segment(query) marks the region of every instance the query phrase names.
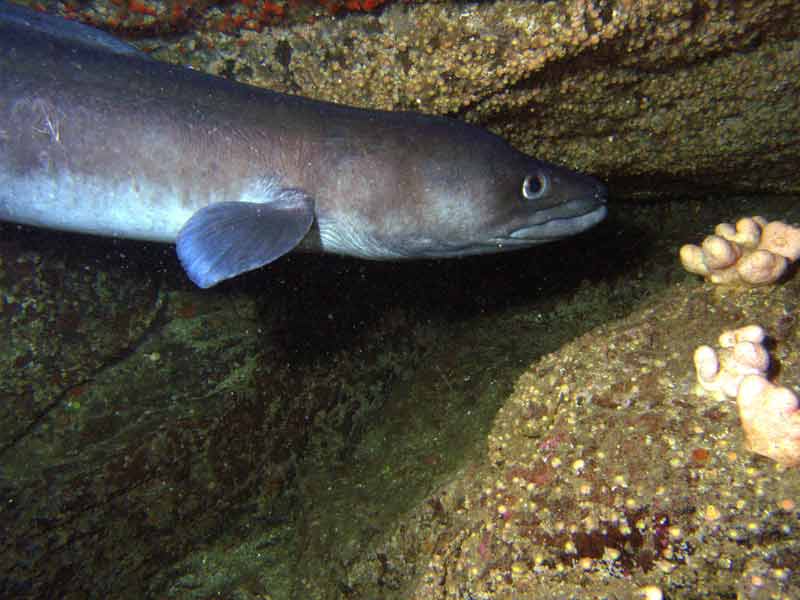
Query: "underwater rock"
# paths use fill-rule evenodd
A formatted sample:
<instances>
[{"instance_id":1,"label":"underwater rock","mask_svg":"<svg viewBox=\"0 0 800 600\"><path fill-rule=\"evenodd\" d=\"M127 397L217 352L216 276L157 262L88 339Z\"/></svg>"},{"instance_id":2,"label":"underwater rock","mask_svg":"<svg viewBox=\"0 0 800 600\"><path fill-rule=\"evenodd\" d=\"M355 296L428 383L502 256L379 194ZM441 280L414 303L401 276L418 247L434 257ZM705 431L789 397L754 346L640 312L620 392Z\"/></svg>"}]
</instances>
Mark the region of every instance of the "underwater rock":
<instances>
[{"instance_id":1,"label":"underwater rock","mask_svg":"<svg viewBox=\"0 0 800 600\"><path fill-rule=\"evenodd\" d=\"M712 288L677 285L628 317L600 327L531 364L498 414L488 440L486 460L461 470L455 480L439 488L375 544L348 572L347 584L357 597L397 597L437 600L477 597L502 599L583 597L587 589L606 597L632 597L654 585L667 597L682 597L688 588L699 596L722 597L735 595L737 589L763 585L788 598L799 594L800 586L785 558L800 551L795 534L795 499L800 492L800 474L753 454L740 426L735 404L695 395L690 357L697 339L712 336L735 317L738 323L760 322L767 331L781 331L776 358L781 363L781 379L790 387L800 382L800 334L790 314L800 292L800 282L792 279L782 287L721 296ZM380 586L391 578L395 590L407 585L407 595L395 596ZM757 582L750 565L760 563ZM744 341L742 334L728 337Z\"/></svg>"},{"instance_id":2,"label":"underwater rock","mask_svg":"<svg viewBox=\"0 0 800 600\"><path fill-rule=\"evenodd\" d=\"M187 290L168 247L67 235L0 224L0 482L0 597L39 598L51 596L141 598L156 573L246 514L250 522L269 523L278 508L271 502L287 480L289 455L306 434L319 402L333 403L336 395L319 393L307 401L294 401L299 375L287 375L288 367L271 365L277 356L275 326L281 308L281 285L273 285L269 307L259 307L255 295L231 286L218 295ZM261 368L262 351L270 355L268 368ZM255 500L242 507L242 497Z\"/></svg>"}]
</instances>

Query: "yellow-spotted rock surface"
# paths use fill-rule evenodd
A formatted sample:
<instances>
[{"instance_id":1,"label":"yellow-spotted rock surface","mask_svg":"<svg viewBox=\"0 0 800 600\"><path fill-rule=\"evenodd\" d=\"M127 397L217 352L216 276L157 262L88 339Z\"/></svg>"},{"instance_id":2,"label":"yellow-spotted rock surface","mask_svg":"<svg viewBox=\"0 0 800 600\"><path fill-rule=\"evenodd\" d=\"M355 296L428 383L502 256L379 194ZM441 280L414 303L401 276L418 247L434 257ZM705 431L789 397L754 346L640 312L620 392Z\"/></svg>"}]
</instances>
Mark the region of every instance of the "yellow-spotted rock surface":
<instances>
[{"instance_id":1,"label":"yellow-spotted rock surface","mask_svg":"<svg viewBox=\"0 0 800 600\"><path fill-rule=\"evenodd\" d=\"M659 589L665 597L795 598L800 595L798 517L800 470L787 469L747 451L734 400L720 401L698 390L692 360L693 345L712 340L723 328L761 322L770 336L777 380L789 388L800 389L800 279L795 278L783 287L722 294L710 286L676 285L661 298L624 319L599 327L530 365L499 412L487 440L485 462L465 468L456 479L429 496L413 514L379 541L370 555L350 570L350 586L390 597L381 584L406 589L400 596L422 600L478 598L632 598Z\"/></svg>"}]
</instances>

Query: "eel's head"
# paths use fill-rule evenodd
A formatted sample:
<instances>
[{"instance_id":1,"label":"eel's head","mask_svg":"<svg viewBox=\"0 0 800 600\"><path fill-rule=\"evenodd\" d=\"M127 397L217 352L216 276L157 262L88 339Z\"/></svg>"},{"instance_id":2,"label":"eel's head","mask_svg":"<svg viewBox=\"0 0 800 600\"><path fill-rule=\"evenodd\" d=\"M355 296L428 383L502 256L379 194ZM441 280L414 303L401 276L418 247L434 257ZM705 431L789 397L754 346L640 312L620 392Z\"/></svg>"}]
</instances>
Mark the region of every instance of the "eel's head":
<instances>
[{"instance_id":1,"label":"eel's head","mask_svg":"<svg viewBox=\"0 0 800 600\"><path fill-rule=\"evenodd\" d=\"M596 179L547 162L536 160L512 148L505 140L482 129L452 120L403 116L402 127L377 128L368 145L369 154L352 149L340 155L334 177L317 204L317 218L323 250L375 259L440 258L501 252L530 246L574 235L599 223L606 215L606 187Z\"/></svg>"},{"instance_id":2,"label":"eel's head","mask_svg":"<svg viewBox=\"0 0 800 600\"><path fill-rule=\"evenodd\" d=\"M416 251L431 257L441 257L502 252L552 241L577 234L601 222L606 216L607 187L595 178L549 163L531 158L507 146L492 143L488 145L493 151L476 160L472 154L469 161L428 187L432 218L422 229L428 231L428 247ZM439 224L437 237L434 225L437 220Z\"/></svg>"},{"instance_id":3,"label":"eel's head","mask_svg":"<svg viewBox=\"0 0 800 600\"><path fill-rule=\"evenodd\" d=\"M605 185L594 178L559 166L531 159L520 169L497 179L496 183L506 188L495 196L494 206L487 214L486 227L487 237L477 244L498 249L523 247L548 242L577 234L601 222L607 214L606 204L607 192Z\"/></svg>"}]
</instances>

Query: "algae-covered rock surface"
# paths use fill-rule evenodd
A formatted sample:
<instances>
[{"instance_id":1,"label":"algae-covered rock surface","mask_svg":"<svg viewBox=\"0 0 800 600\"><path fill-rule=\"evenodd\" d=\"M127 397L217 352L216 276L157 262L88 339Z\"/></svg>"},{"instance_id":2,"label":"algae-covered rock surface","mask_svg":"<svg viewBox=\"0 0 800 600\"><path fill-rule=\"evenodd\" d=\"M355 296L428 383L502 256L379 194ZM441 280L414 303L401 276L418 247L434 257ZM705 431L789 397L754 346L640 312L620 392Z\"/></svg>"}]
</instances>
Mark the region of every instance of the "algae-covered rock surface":
<instances>
[{"instance_id":1,"label":"algae-covered rock surface","mask_svg":"<svg viewBox=\"0 0 800 600\"><path fill-rule=\"evenodd\" d=\"M677 284L629 316L596 328L529 366L498 413L488 437L484 464L475 463L423 501L415 512L373 549L369 557L350 570L351 584L374 590L384 581L404 582L410 555L418 565L400 598L627 598L657 587L667 598L795 598L800 594L797 497L800 493L800 471L783 467L747 451L734 401L704 396L696 381L692 356L695 346L714 341L722 330L756 322L769 332L774 378L789 389L800 390L800 281L797 277L779 287L736 290L684 282Z\"/></svg>"},{"instance_id":2,"label":"algae-covered rock surface","mask_svg":"<svg viewBox=\"0 0 800 600\"><path fill-rule=\"evenodd\" d=\"M442 423L449 423L438 402L446 395L465 429L481 436L527 355L509 321L500 337L493 314L524 305L532 290L590 290L602 273L589 270L576 246L555 244L556 253L435 263L381 264L312 256L289 257L272 267L206 292L190 288L170 247L65 235L4 224L0 226L0 292L1 296L0 401L3 411L0 452L1 595L39 599L53 589L60 596L155 597L203 597L236 592L290 599L304 568L316 574L315 587L333 592L337 585L330 551L340 547L351 515L353 490L367 490L362 499L376 498L367 484L391 481L392 503L379 510L381 529L428 490L431 474L449 472L467 442L452 431L434 440L427 437ZM343 472L355 455L382 460L357 474ZM569 278L550 278L554 258L571 266ZM363 546L362 530L351 536L348 552L355 556ZM395 435L375 429L391 411ZM540 340L540 346L555 349L566 332ZM411 469L405 458L419 460L425 469ZM523 323L537 322L523 311L517 318ZM332 491L332 482L355 482ZM467 376L458 360L474 366ZM391 455L384 444L408 453ZM429 413L417 409L417 402L427 402Z\"/></svg>"},{"instance_id":3,"label":"algae-covered rock surface","mask_svg":"<svg viewBox=\"0 0 800 600\"><path fill-rule=\"evenodd\" d=\"M756 321L772 336L773 375L784 385L797 387L797 276L776 287L734 293L713 289L680 269L676 252L682 243L699 241L719 221L756 213L798 221L794 198L678 202L626 207L588 235L521 253L459 261L382 264L308 256L293 257L208 292L189 288L169 247L98 240L2 225L0 397L3 409L0 527L3 595L39 599L52 590L65 597L166 598L459 598L583 596L595 587L607 597L619 597L653 584L675 597L731 595L737 589L795 594L797 470L785 471L746 451L733 405L695 394L691 352L696 345L713 342L721 329Z\"/></svg>"},{"instance_id":4,"label":"algae-covered rock surface","mask_svg":"<svg viewBox=\"0 0 800 600\"><path fill-rule=\"evenodd\" d=\"M697 345L714 342L722 330L753 323L763 325L770 337L773 378L796 393L800 388L800 280L796 277L781 286L741 290L685 281L672 286L630 315L597 328L531 364L517 380L514 390L497 414L487 439L485 461L472 463L453 480L430 495L348 572L350 584L366 597L433 598L629 598L659 589L667 598L794 598L800 596L800 543L797 536L800 470L784 468L747 450L734 401L708 397L696 383L692 354Z\"/></svg>"},{"instance_id":5,"label":"algae-covered rock surface","mask_svg":"<svg viewBox=\"0 0 800 600\"><path fill-rule=\"evenodd\" d=\"M8 597L66 597L73 593L116 598L138 593L139 579L208 537L245 494L252 496L256 476L260 486L277 486L285 474L285 453L257 431L275 426L268 407L282 395L278 385L259 396L244 384L252 375L255 358L254 300L239 295L191 297L163 273L164 248L119 244L0 225L0 293L2 297L0 352L1 462L0 477L2 545L0 595ZM227 310L238 316L227 324Z\"/></svg>"}]
</instances>

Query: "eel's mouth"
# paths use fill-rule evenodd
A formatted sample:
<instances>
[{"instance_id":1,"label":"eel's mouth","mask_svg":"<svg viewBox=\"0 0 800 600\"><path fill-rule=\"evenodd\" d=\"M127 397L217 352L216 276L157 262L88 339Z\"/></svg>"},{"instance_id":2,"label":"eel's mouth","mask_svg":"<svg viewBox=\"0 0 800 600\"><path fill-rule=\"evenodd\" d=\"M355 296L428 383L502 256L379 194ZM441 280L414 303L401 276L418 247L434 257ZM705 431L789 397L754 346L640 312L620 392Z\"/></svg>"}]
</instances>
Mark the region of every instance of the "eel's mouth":
<instances>
[{"instance_id":1,"label":"eel's mouth","mask_svg":"<svg viewBox=\"0 0 800 600\"><path fill-rule=\"evenodd\" d=\"M429 250L421 254L429 258L442 258L493 253L517 250L566 238L580 233L600 223L608 215L604 195L598 194L590 199L585 198L567 203L546 211L538 211L534 222L528 222L524 226L480 240L476 240L463 244L456 243L438 246L434 251ZM583 212L578 211L582 208Z\"/></svg>"},{"instance_id":2,"label":"eel's mouth","mask_svg":"<svg viewBox=\"0 0 800 600\"><path fill-rule=\"evenodd\" d=\"M550 218L538 223L511 231L506 237L496 239L497 243L504 244L515 244L523 245L547 242L578 234L600 223L607 216L607 208L604 203L583 214Z\"/></svg>"}]
</instances>

